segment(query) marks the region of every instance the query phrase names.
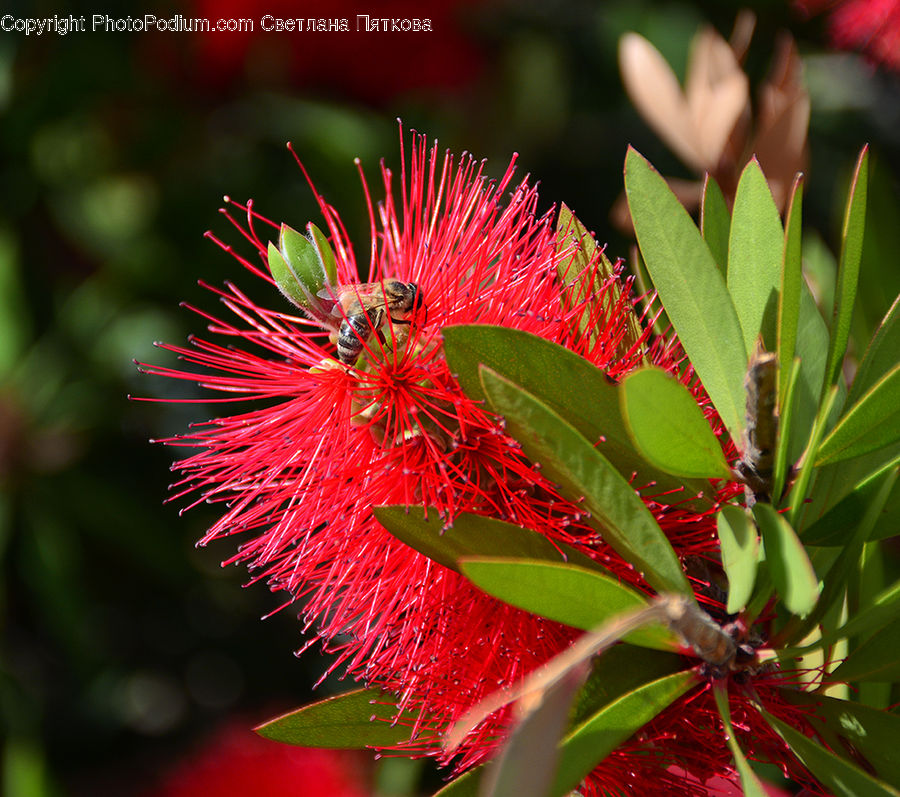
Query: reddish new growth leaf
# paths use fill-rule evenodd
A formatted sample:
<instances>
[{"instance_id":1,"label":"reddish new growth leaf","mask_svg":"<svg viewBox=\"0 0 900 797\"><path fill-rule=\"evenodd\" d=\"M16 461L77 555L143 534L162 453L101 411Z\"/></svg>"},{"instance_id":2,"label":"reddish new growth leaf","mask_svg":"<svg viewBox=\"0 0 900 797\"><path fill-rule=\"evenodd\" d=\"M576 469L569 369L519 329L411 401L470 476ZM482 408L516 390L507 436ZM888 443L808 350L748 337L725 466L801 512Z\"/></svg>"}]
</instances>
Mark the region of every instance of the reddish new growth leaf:
<instances>
[{"instance_id":1,"label":"reddish new growth leaf","mask_svg":"<svg viewBox=\"0 0 900 797\"><path fill-rule=\"evenodd\" d=\"M370 214L372 243L362 282L375 283L392 278L416 284L427 308L401 327L387 319L362 331L363 354L353 366L338 362L335 338L313 320L291 313L272 285L277 311L259 306L234 284L211 289L223 303L223 318L195 310L208 321L209 337L193 337L187 347L163 345L191 367L142 366L150 373L196 383L218 394L211 402L243 402L237 414L214 418L164 442L194 451L172 467L182 475L173 488L173 499L219 504L222 514L199 544L239 535L238 551L225 562L246 564L256 579L301 605L304 620L335 656L334 665L367 684L381 686L400 696L401 707L422 711L422 734L410 747L439 756L433 733L442 733L481 697L533 670L569 644L576 631L506 606L475 589L468 581L401 544L376 522L371 507L384 504L433 506L447 525L461 512L473 512L519 524L585 552L621 579L649 592L641 577L609 547L573 505L526 460L497 417L462 393L443 356L441 330L447 324L493 324L532 332L578 353L616 379L640 364L646 350L651 361L675 373L682 356L676 342L642 338L625 348L633 302L630 279L603 276L599 251L589 265L601 288L578 302L562 302L556 266L573 252L556 251L551 214L537 215L538 194L527 178L515 182L513 161L498 181L486 177L484 163L427 150L425 138L415 136L408 160L404 155L399 179L382 164L383 199L375 204L363 179ZM703 512L657 504L648 485L645 499L682 559L716 552L715 507ZM255 275L271 283L266 246L280 228L246 205L230 202L224 213L256 252L249 260L210 235ZM315 193L335 255L339 284L360 282L353 248L336 211ZM459 750L458 769L490 756L507 715L502 712L475 730ZM682 372L718 431L722 429L689 368ZM738 484L718 488L723 501L741 492ZM586 310L591 314L587 332L578 322Z\"/></svg>"}]
</instances>

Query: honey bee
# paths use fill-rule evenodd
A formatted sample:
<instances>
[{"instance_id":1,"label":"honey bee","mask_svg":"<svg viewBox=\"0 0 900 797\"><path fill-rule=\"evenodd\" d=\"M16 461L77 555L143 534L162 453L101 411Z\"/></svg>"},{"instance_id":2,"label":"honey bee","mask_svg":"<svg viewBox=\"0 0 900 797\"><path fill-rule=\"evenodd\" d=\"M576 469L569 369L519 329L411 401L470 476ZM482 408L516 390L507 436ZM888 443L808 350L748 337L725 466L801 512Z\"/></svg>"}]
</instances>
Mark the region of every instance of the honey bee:
<instances>
[{"instance_id":1,"label":"honey bee","mask_svg":"<svg viewBox=\"0 0 900 797\"><path fill-rule=\"evenodd\" d=\"M342 318L337 337L338 360L347 365L352 365L359 356L370 334L375 333L384 341L383 326L388 320L392 325L409 326L415 313L424 307L424 301L416 283L406 283L396 279L387 279L379 282L343 285L333 289L324 289L317 294L322 298L329 298L336 302L330 315Z\"/></svg>"}]
</instances>

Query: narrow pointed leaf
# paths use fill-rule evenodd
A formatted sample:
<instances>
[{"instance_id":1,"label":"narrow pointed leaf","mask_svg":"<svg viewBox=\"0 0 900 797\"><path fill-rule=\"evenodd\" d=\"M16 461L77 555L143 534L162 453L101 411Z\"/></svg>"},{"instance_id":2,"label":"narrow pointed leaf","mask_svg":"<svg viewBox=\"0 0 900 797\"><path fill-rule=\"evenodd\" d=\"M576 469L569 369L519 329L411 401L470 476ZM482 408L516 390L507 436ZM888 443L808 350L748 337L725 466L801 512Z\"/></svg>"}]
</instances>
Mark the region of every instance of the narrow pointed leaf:
<instances>
[{"instance_id":1,"label":"narrow pointed leaf","mask_svg":"<svg viewBox=\"0 0 900 797\"><path fill-rule=\"evenodd\" d=\"M559 742L566 728L570 708L575 694L582 685L587 669L586 663L580 672L572 671L544 692L537 707L528 714L513 731L498 758L489 764L480 793L480 797L545 797L552 783L560 754Z\"/></svg>"},{"instance_id":2,"label":"narrow pointed leaf","mask_svg":"<svg viewBox=\"0 0 900 797\"><path fill-rule=\"evenodd\" d=\"M562 299L564 307L568 310L575 309L577 313L577 327L582 334L586 334L594 341L597 337L598 330L589 328L591 324L596 322L598 309L602 308L604 315L609 315L618 305L622 290L620 284L608 281L616 275L616 269L599 248L592 235L564 203L560 209L556 227L557 252L570 252L558 262L558 270L560 281L564 287ZM625 356L641 339L642 331L632 307L629 303L619 307L627 314L626 324L627 330L616 350L617 356ZM591 307L592 296L594 302L600 302L600 308Z\"/></svg>"},{"instance_id":3,"label":"narrow pointed leaf","mask_svg":"<svg viewBox=\"0 0 900 797\"><path fill-rule=\"evenodd\" d=\"M666 185L664 180L642 156L630 148L626 157L625 184L629 205L642 255L668 315L690 360L733 439L739 441L743 423L743 380L747 362L747 351L740 323L722 275L700 233L681 204Z\"/></svg>"},{"instance_id":4,"label":"narrow pointed leaf","mask_svg":"<svg viewBox=\"0 0 900 797\"><path fill-rule=\"evenodd\" d=\"M842 639L851 639L861 636L867 636L882 629L888 625L900 620L900 581L877 594L868 606L858 612L845 624L839 628L826 634L814 643L800 648L795 648L789 651L793 654L815 649L833 644Z\"/></svg>"},{"instance_id":5,"label":"narrow pointed leaf","mask_svg":"<svg viewBox=\"0 0 900 797\"><path fill-rule=\"evenodd\" d=\"M793 428L795 400L802 365L799 358L795 358L790 364L787 378L779 372L779 381L786 385L786 389L780 400L779 407L780 413L773 476L772 499L776 505L780 504L784 488L787 482L791 466L788 456Z\"/></svg>"},{"instance_id":6,"label":"narrow pointed leaf","mask_svg":"<svg viewBox=\"0 0 900 797\"><path fill-rule=\"evenodd\" d=\"M825 439L817 451L816 464L820 466L856 457L891 445L900 440L900 365L896 365L867 392L842 416L837 425Z\"/></svg>"},{"instance_id":7,"label":"narrow pointed leaf","mask_svg":"<svg viewBox=\"0 0 900 797\"><path fill-rule=\"evenodd\" d=\"M800 760L816 778L838 797L900 797L900 793L889 785L869 775L857 766L846 761L810 739L795 729L766 712L762 712L765 719L783 738Z\"/></svg>"},{"instance_id":8,"label":"narrow pointed leaf","mask_svg":"<svg viewBox=\"0 0 900 797\"><path fill-rule=\"evenodd\" d=\"M316 248L305 236L286 225L282 225L277 248L271 241L268 246L268 265L274 281L283 295L295 305L308 311L315 316L320 315L322 302L317 295L330 281Z\"/></svg>"},{"instance_id":9,"label":"narrow pointed leaf","mask_svg":"<svg viewBox=\"0 0 900 797\"><path fill-rule=\"evenodd\" d=\"M684 477L729 479L731 474L718 441L698 404L686 387L661 369L649 367L636 370L627 376L619 386L621 405L628 429L636 447L646 459L661 470Z\"/></svg>"},{"instance_id":10,"label":"narrow pointed leaf","mask_svg":"<svg viewBox=\"0 0 900 797\"><path fill-rule=\"evenodd\" d=\"M308 302L307 295L303 290L298 279L274 243L268 242L268 266L274 280L281 293L294 305L302 308L307 306Z\"/></svg>"},{"instance_id":11,"label":"narrow pointed leaf","mask_svg":"<svg viewBox=\"0 0 900 797\"><path fill-rule=\"evenodd\" d=\"M794 637L801 640L823 619L830 608L834 607L838 612L847 595L848 585L854 573L858 571L865 546L880 513L897 480L897 472L896 468L883 475L877 490L863 512L851 524L851 533L831 566L824 575L822 593L815 608L800 626Z\"/></svg>"},{"instance_id":12,"label":"narrow pointed leaf","mask_svg":"<svg viewBox=\"0 0 900 797\"><path fill-rule=\"evenodd\" d=\"M330 284L336 287L337 283L337 267L335 255L326 237L318 227L310 221L307 226L311 242L317 254L318 258Z\"/></svg>"},{"instance_id":13,"label":"narrow pointed leaf","mask_svg":"<svg viewBox=\"0 0 900 797\"><path fill-rule=\"evenodd\" d=\"M802 534L805 545L837 546L845 544L852 532L855 522L864 512L879 489L883 476L900 465L900 458L892 461L874 473L866 477L851 490L834 506L824 515L808 527ZM882 514L870 539L879 539L878 523L887 517L887 512L883 509ZM897 533L897 526L889 529L893 535Z\"/></svg>"},{"instance_id":14,"label":"narrow pointed leaf","mask_svg":"<svg viewBox=\"0 0 900 797\"><path fill-rule=\"evenodd\" d=\"M805 503L809 486L816 468L815 463L815 455L818 450L827 423L837 399L839 389L836 384L829 391L820 407L810 433L808 442L802 458L802 463L789 497L791 508L788 514L790 523L798 528L803 529L802 519L807 508Z\"/></svg>"},{"instance_id":15,"label":"narrow pointed leaf","mask_svg":"<svg viewBox=\"0 0 900 797\"><path fill-rule=\"evenodd\" d=\"M372 747L388 747L410 739L411 726L418 715L404 711L396 725L392 723L397 714L396 699L376 689L360 689L326 699L278 717L255 728L259 735L272 740L299 746L341 749L352 749Z\"/></svg>"},{"instance_id":16,"label":"narrow pointed leaf","mask_svg":"<svg viewBox=\"0 0 900 797\"><path fill-rule=\"evenodd\" d=\"M680 503L710 488L705 482L674 477L652 466L638 453L625 428L616 387L610 384L603 372L572 351L530 333L488 325L469 325L444 327L444 349L448 364L466 394L479 401L486 398L479 376L479 366L483 364L531 393L568 421L625 475L637 474L634 483L638 486L653 482L652 494L662 503Z\"/></svg>"},{"instance_id":17,"label":"narrow pointed leaf","mask_svg":"<svg viewBox=\"0 0 900 797\"><path fill-rule=\"evenodd\" d=\"M857 613L841 628L834 632L835 638L853 638L857 636L864 636L891 623L900 618L900 581L881 591L877 596L873 598L871 603Z\"/></svg>"},{"instance_id":18,"label":"narrow pointed leaf","mask_svg":"<svg viewBox=\"0 0 900 797\"><path fill-rule=\"evenodd\" d=\"M684 659L678 654L653 650L630 645L615 645L593 660L591 672L573 707L571 727L575 728L602 708L623 695L644 684L685 669Z\"/></svg>"},{"instance_id":19,"label":"narrow pointed leaf","mask_svg":"<svg viewBox=\"0 0 900 797\"><path fill-rule=\"evenodd\" d=\"M450 569L460 572L459 561L465 557L504 557L556 562L567 561L588 569L598 567L587 556L566 545L552 542L537 532L495 519L463 512L455 517L453 525L446 527L437 510L429 507L427 515L421 506L373 506L375 517L384 528L400 540L429 558Z\"/></svg>"},{"instance_id":20,"label":"narrow pointed leaf","mask_svg":"<svg viewBox=\"0 0 900 797\"><path fill-rule=\"evenodd\" d=\"M737 190L730 228L727 285L741 326L746 352L752 351L757 337L762 334L766 350L775 351L778 298L781 277L784 236L777 207L762 171L754 157L744 169Z\"/></svg>"},{"instance_id":21,"label":"narrow pointed leaf","mask_svg":"<svg viewBox=\"0 0 900 797\"><path fill-rule=\"evenodd\" d=\"M895 620L874 634L847 657L832 674L832 678L837 681L853 682L858 681L892 682L900 679L900 620Z\"/></svg>"},{"instance_id":22,"label":"narrow pointed leaf","mask_svg":"<svg viewBox=\"0 0 900 797\"><path fill-rule=\"evenodd\" d=\"M864 147L859 157L850 189L843 223L841 252L839 261L833 322L826 369L822 392L837 382L848 342L858 282L865 225L868 172L868 148Z\"/></svg>"},{"instance_id":23,"label":"narrow pointed leaf","mask_svg":"<svg viewBox=\"0 0 900 797\"><path fill-rule=\"evenodd\" d=\"M570 500L582 501L586 511L590 513L590 521L603 535L605 540L643 575L649 584L659 591L672 592L694 596L674 551L654 518L632 487L604 457L566 421L532 395L487 368L481 367L482 384L493 410L505 417L507 431L521 444L526 456L543 467L544 474L559 485Z\"/></svg>"},{"instance_id":24,"label":"narrow pointed leaf","mask_svg":"<svg viewBox=\"0 0 900 797\"><path fill-rule=\"evenodd\" d=\"M567 564L503 558L499 559L474 558L461 560L462 573L482 590L511 605L582 630L589 630L623 612L650 605L645 597L616 579L598 572ZM677 637L662 626L641 629L626 636L624 640L633 644L664 650L675 650L680 646Z\"/></svg>"},{"instance_id":25,"label":"narrow pointed leaf","mask_svg":"<svg viewBox=\"0 0 900 797\"><path fill-rule=\"evenodd\" d=\"M746 511L739 507L726 505L721 509L717 518L717 527L721 550L722 564L728 579L728 589L727 614L734 614L742 610L751 597L755 583L759 557L759 540L756 527Z\"/></svg>"},{"instance_id":26,"label":"narrow pointed leaf","mask_svg":"<svg viewBox=\"0 0 900 797\"><path fill-rule=\"evenodd\" d=\"M284 259L305 290L312 296L316 296L318 292L326 286L327 277L315 247L306 236L286 225L282 225L280 236L279 248Z\"/></svg>"},{"instance_id":27,"label":"narrow pointed leaf","mask_svg":"<svg viewBox=\"0 0 900 797\"><path fill-rule=\"evenodd\" d=\"M803 176L798 173L793 184L786 214L778 309L777 340L777 349L779 368L779 406L783 408L787 407L787 381L795 354L803 281L802 268L802 210Z\"/></svg>"},{"instance_id":28,"label":"narrow pointed leaf","mask_svg":"<svg viewBox=\"0 0 900 797\"><path fill-rule=\"evenodd\" d=\"M898 296L879 326L868 345L855 376L847 400L851 406L884 376L896 366L898 354L900 350L900 296Z\"/></svg>"},{"instance_id":29,"label":"narrow pointed leaf","mask_svg":"<svg viewBox=\"0 0 900 797\"><path fill-rule=\"evenodd\" d=\"M549 794L553 797L561 797L576 787L591 770L619 745L697 683L697 675L689 670L663 677L637 688L605 706L575 728L563 739L561 756L554 785Z\"/></svg>"},{"instance_id":30,"label":"narrow pointed leaf","mask_svg":"<svg viewBox=\"0 0 900 797\"><path fill-rule=\"evenodd\" d=\"M737 743L734 729L731 720L727 689L722 681L714 683L713 692L719 713L722 720L726 736L726 741L732 753L739 776L744 797L767 797L767 793L761 782L751 768L743 752Z\"/></svg>"},{"instance_id":31,"label":"narrow pointed leaf","mask_svg":"<svg viewBox=\"0 0 900 797\"><path fill-rule=\"evenodd\" d=\"M717 264L724 273L727 268L728 256L728 242L730 233L731 217L726 201L718 184L712 176L707 173L704 180L701 203L701 232L706 243Z\"/></svg>"},{"instance_id":32,"label":"narrow pointed leaf","mask_svg":"<svg viewBox=\"0 0 900 797\"><path fill-rule=\"evenodd\" d=\"M795 356L800 359L801 368L796 391L795 403L791 410L792 416L792 435L789 441L789 459L794 462L800 457L806 444L817 415L829 344L829 334L825 321L814 300L805 279L801 285L801 290Z\"/></svg>"},{"instance_id":33,"label":"narrow pointed leaf","mask_svg":"<svg viewBox=\"0 0 900 797\"><path fill-rule=\"evenodd\" d=\"M761 533L770 574L776 589L786 607L791 613L802 616L808 614L815 605L819 594L818 582L815 572L804 547L791 526L784 517L775 512L771 505L758 502L752 509Z\"/></svg>"},{"instance_id":34,"label":"narrow pointed leaf","mask_svg":"<svg viewBox=\"0 0 900 797\"><path fill-rule=\"evenodd\" d=\"M890 712L876 709L857 703L793 689L784 689L780 692L789 702L815 708L808 716L815 730L829 747L846 759L845 751L851 750L865 759L878 777L895 788L900 787L900 758L897 754L897 741L900 737L900 715Z\"/></svg>"},{"instance_id":35,"label":"narrow pointed leaf","mask_svg":"<svg viewBox=\"0 0 900 797\"><path fill-rule=\"evenodd\" d=\"M478 797L481 783L486 771L486 765L483 764L466 772L446 785L433 795L433 797Z\"/></svg>"}]
</instances>

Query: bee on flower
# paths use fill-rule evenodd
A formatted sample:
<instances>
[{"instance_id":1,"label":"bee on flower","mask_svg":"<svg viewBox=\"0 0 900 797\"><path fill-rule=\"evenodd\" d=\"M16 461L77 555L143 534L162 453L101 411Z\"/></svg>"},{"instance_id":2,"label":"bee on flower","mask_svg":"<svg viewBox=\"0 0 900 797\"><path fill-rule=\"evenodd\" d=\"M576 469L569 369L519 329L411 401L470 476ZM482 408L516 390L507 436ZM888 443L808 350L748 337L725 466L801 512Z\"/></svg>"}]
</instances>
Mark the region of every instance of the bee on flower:
<instances>
[{"instance_id":1,"label":"bee on flower","mask_svg":"<svg viewBox=\"0 0 900 797\"><path fill-rule=\"evenodd\" d=\"M641 591L651 592L643 578L598 535L579 506L564 498L505 431L501 419L463 392L443 353L442 330L456 324L486 324L529 332L579 354L615 381L648 360L680 376L704 399L674 340L654 339L638 324L631 282L597 250L587 258L589 295L560 285L560 269L583 245L576 235L561 247L552 212L540 213L537 191L527 178L515 180L515 157L498 180L488 178L485 163L444 153L415 135L398 177L382 163L383 198L376 203L364 177L372 240L367 264L358 262L339 216L311 184L324 224L307 226L308 236L262 217L252 204L227 200L223 213L255 251L246 257L211 233L208 237L287 298L274 309L261 307L232 283L212 290L229 314L226 319L200 311L211 337L193 336L190 346L161 345L193 368L141 365L148 373L193 382L218 394L217 402L256 402L258 406L195 425L185 434L163 441L190 452L172 466L180 475L172 499L218 504L222 512L199 544L237 536L241 542L223 564L240 563L300 611L338 667L356 679L400 696L399 708L419 712L420 724L408 749L442 757L438 737L478 699L542 665L577 638L577 630L506 605L478 590L460 574L411 549L381 527L372 508L385 505L417 506L449 527L463 512L487 516L537 532L557 546L568 545ZM667 770L684 751L676 744L670 757L651 733L604 761L594 779L598 789L624 771L664 793L705 794L700 785L666 791L676 779ZM717 551L713 494L707 510L656 501L650 488L643 497L683 561ZM490 758L509 712L503 710L473 731L455 752L458 771ZM741 491L738 484L709 487L723 501ZM633 751L648 744L656 751L650 758ZM717 765L730 755L723 743ZM701 774L711 773L707 754Z\"/></svg>"}]
</instances>

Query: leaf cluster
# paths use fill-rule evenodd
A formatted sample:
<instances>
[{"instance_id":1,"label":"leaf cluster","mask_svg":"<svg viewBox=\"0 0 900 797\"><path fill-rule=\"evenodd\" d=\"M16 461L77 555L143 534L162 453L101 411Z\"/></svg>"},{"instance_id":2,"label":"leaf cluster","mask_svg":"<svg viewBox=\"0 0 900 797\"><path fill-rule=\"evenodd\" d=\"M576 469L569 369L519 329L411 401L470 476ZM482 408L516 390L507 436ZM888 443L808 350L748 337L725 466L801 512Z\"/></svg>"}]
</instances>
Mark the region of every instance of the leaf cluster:
<instances>
[{"instance_id":1,"label":"leaf cluster","mask_svg":"<svg viewBox=\"0 0 900 797\"><path fill-rule=\"evenodd\" d=\"M733 732L728 699L735 653L727 648L724 668L700 647L705 632L718 644L728 635L695 604L694 589L678 556L635 486L652 485L655 499L716 514L727 614L764 638L751 653L755 665L810 672L801 687L782 689L787 701L813 708L815 739L757 707L762 718L819 781L836 794L898 794L900 774L886 740L900 733L898 716L888 711L900 670L896 629L900 623L900 586L878 577L879 542L895 533L900 505L896 484L900 459L900 310L896 301L867 345L849 385L845 375L865 225L868 155L862 150L846 203L834 305L826 321L803 278L801 244L802 176L795 180L783 221L759 164L752 160L741 175L731 213L713 179L706 180L699 228L652 166L634 149L625 158L625 187L642 263L723 430L719 436L683 381L646 364L615 384L578 354L522 331L475 325L444 328L444 355L464 392L504 418L506 430L566 498L582 503L596 532L672 606L682 606L698 632L654 610L648 597L618 582L587 557L519 526L465 513L444 531L435 511L399 506L376 508L378 521L399 539L504 602L607 640L528 689L532 705L493 765L471 771L441 790L440 795L564 795L576 786L608 753L700 681L712 680L723 731L747 795L765 791ZM427 727L427 719L383 710L390 696L363 690L300 710L263 726L260 733L283 741L334 746L382 746L408 740L410 727ZM584 275L598 245L565 207L558 221L560 251L580 243L560 267L561 301L571 307L600 291ZM715 485L732 480L745 482L744 500L714 506ZM772 352L774 381L761 385L754 365L763 351ZM636 324L629 346L641 339ZM587 336L586 316L576 322Z\"/></svg>"}]
</instances>

